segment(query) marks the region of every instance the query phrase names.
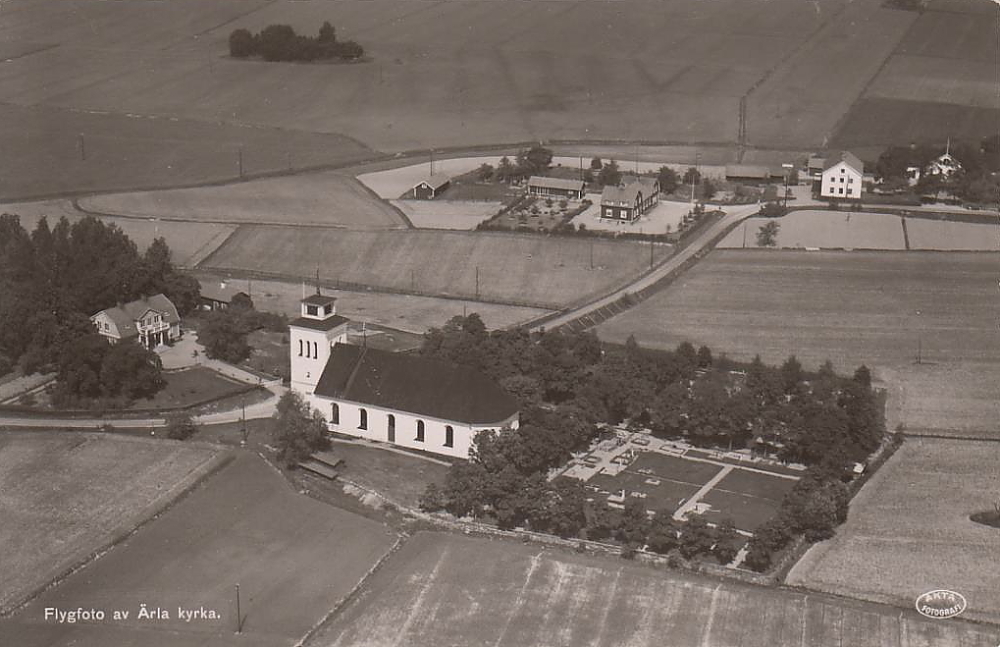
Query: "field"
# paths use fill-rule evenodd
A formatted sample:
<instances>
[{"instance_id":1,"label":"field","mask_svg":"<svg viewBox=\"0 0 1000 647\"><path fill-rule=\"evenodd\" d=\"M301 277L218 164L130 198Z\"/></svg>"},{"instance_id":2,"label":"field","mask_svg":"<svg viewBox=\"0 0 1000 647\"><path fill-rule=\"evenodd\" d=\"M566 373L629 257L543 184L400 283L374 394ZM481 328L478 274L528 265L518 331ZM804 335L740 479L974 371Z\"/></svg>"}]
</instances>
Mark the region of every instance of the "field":
<instances>
[{"instance_id":1,"label":"field","mask_svg":"<svg viewBox=\"0 0 1000 647\"><path fill-rule=\"evenodd\" d=\"M907 218L906 222L911 249L926 249L967 251L1000 251L1000 228L996 222L982 224L934 220L915 218Z\"/></svg>"},{"instance_id":2,"label":"field","mask_svg":"<svg viewBox=\"0 0 1000 647\"><path fill-rule=\"evenodd\" d=\"M497 214L503 206L503 202L458 200L392 200L392 204L405 214L415 228L462 230L473 230L479 224Z\"/></svg>"},{"instance_id":3,"label":"field","mask_svg":"<svg viewBox=\"0 0 1000 647\"><path fill-rule=\"evenodd\" d=\"M544 308L558 307L616 287L650 267L650 246L633 242L509 234L430 231L364 232L258 226L241 226L231 238L202 263L201 270L252 270L292 278L310 278L318 268L321 278L334 279L349 287L360 285L449 297L478 298ZM662 259L671 249L660 244L653 249L657 259ZM589 266L592 249L595 270Z\"/></svg>"},{"instance_id":4,"label":"field","mask_svg":"<svg viewBox=\"0 0 1000 647\"><path fill-rule=\"evenodd\" d=\"M780 226L776 243L778 248L866 249L899 250L905 249L904 235L900 217L896 215L822 210L802 210L793 212L781 218L749 218L719 243L718 248L757 248L756 235L761 226L772 221Z\"/></svg>"},{"instance_id":5,"label":"field","mask_svg":"<svg viewBox=\"0 0 1000 647\"><path fill-rule=\"evenodd\" d=\"M921 619L915 612L886 607L852 604L819 595L752 587L653 569L617 560L598 559L526 545L420 532L366 583L364 594L309 641L308 647L384 647L396 645L592 646L723 647L771 647L777 645L850 645L854 647L922 647L932 645L960 645L995 647L996 631L959 621L944 622Z\"/></svg>"},{"instance_id":6,"label":"field","mask_svg":"<svg viewBox=\"0 0 1000 647\"><path fill-rule=\"evenodd\" d=\"M137 400L132 408L152 409L185 407L194 403L214 398L220 398L237 393L246 389L246 385L225 377L210 369L202 367L195 367L174 372L169 372L162 374L167 385L150 399Z\"/></svg>"},{"instance_id":7,"label":"field","mask_svg":"<svg viewBox=\"0 0 1000 647\"><path fill-rule=\"evenodd\" d=\"M1000 416L1000 364L993 362L967 362L961 363L929 363L913 364L897 369L881 369L880 372L891 390L887 410L887 419L891 430L901 425L910 433L923 433L998 437Z\"/></svg>"},{"instance_id":8,"label":"field","mask_svg":"<svg viewBox=\"0 0 1000 647\"><path fill-rule=\"evenodd\" d=\"M418 183L429 176L431 171L431 164L429 160L408 164L404 166L366 172L356 176L359 181L380 197L386 200L400 199ZM434 160L434 174L447 174L453 177L471 172L483 164L497 165L500 156L482 156L478 157L460 157Z\"/></svg>"},{"instance_id":9,"label":"field","mask_svg":"<svg viewBox=\"0 0 1000 647\"><path fill-rule=\"evenodd\" d=\"M420 497L429 483L444 484L448 466L416 456L407 455L369 446L355 442L334 442L332 452L345 460L339 469L341 477L385 495L390 501L414 508L418 507Z\"/></svg>"},{"instance_id":10,"label":"field","mask_svg":"<svg viewBox=\"0 0 1000 647\"><path fill-rule=\"evenodd\" d=\"M889 144L904 145L912 141L940 144L949 136L953 142L960 139L976 141L995 132L1000 113L996 92L996 35L998 6L994 3L971 0L932 0L927 10L921 12L847 116L833 139L833 145L860 149L866 147L876 155L879 149Z\"/></svg>"},{"instance_id":11,"label":"field","mask_svg":"<svg viewBox=\"0 0 1000 647\"><path fill-rule=\"evenodd\" d=\"M168 503L214 464L218 452L207 446L77 432L7 433L0 434L0 514L4 520L0 527L0 543L5 557L0 563L0 609L8 609L57 576L124 534Z\"/></svg>"},{"instance_id":12,"label":"field","mask_svg":"<svg viewBox=\"0 0 1000 647\"><path fill-rule=\"evenodd\" d=\"M142 253L156 237L164 237L171 250L173 263L182 267L193 267L215 249L235 230L235 226L212 223L180 222L168 222L147 218L118 218L101 216L100 220L107 224L116 224L136 245ZM19 215L22 226L30 232L34 229L39 219L45 215L51 228L62 216L72 222L87 215L74 208L69 200L61 199L48 201L0 204L0 213L10 213Z\"/></svg>"},{"instance_id":13,"label":"field","mask_svg":"<svg viewBox=\"0 0 1000 647\"><path fill-rule=\"evenodd\" d=\"M373 195L355 179L333 172L292 175L217 186L132 193L98 195L80 199L82 209L104 214L203 222L318 225L356 229L382 229L405 228L405 224L397 211Z\"/></svg>"},{"instance_id":14,"label":"field","mask_svg":"<svg viewBox=\"0 0 1000 647\"><path fill-rule=\"evenodd\" d=\"M340 601L391 546L395 538L380 525L294 492L279 474L252 453L244 453L177 504L102 557L35 600L16 615L0 622L0 634L19 647L39 647L52 644L169 646L242 644L264 647L291 646ZM65 624L44 621L43 608L74 609L78 607L131 611L127 620ZM214 610L220 619L184 621L176 614L177 608ZM137 617L140 604L167 610L169 618L147 620ZM235 583L241 591L242 634L236 634Z\"/></svg>"},{"instance_id":15,"label":"field","mask_svg":"<svg viewBox=\"0 0 1000 647\"><path fill-rule=\"evenodd\" d=\"M1000 619L1000 571L993 567L1000 544L1000 534L996 529L976 524L968 518L974 512L992 509L1000 486L1000 473L996 468L1000 450L998 443L923 439L908 439L901 449L885 464L853 501L847 522L833 539L815 546L789 575L789 582L860 598L909 604L922 592L943 588L960 592L968 599L968 616L995 622Z\"/></svg>"}]
</instances>

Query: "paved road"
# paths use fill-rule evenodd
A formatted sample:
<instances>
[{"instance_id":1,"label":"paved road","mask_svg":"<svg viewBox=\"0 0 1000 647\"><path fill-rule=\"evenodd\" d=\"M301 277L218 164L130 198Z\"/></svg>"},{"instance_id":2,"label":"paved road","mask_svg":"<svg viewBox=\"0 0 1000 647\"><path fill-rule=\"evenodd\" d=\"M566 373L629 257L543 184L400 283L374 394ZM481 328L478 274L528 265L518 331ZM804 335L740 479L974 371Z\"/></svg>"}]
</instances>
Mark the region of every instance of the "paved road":
<instances>
[{"instance_id":1,"label":"paved road","mask_svg":"<svg viewBox=\"0 0 1000 647\"><path fill-rule=\"evenodd\" d=\"M731 207L723 218L701 233L685 247L654 270L626 286L597 300L537 325L532 326L532 329L545 328L551 330L569 323L579 318L616 302L627 293L634 293L652 285L669 274L706 247L718 236L729 227L759 212L760 205L755 203Z\"/></svg>"}]
</instances>

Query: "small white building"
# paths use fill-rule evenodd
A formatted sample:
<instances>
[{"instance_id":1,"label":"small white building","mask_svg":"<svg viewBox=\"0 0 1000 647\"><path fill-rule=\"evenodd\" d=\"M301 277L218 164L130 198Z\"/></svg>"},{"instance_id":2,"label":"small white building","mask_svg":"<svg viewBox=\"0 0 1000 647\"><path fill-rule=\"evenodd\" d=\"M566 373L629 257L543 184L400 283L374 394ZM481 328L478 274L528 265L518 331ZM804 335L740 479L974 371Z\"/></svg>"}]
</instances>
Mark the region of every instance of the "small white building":
<instances>
[{"instance_id":1,"label":"small white building","mask_svg":"<svg viewBox=\"0 0 1000 647\"><path fill-rule=\"evenodd\" d=\"M157 294L100 311L89 318L98 332L110 343L116 343L123 340L134 340L148 348L152 348L160 344L176 340L180 337L180 317L174 304L164 294Z\"/></svg>"},{"instance_id":2,"label":"small white building","mask_svg":"<svg viewBox=\"0 0 1000 647\"><path fill-rule=\"evenodd\" d=\"M394 353L347 343L347 319L336 315L332 298L317 294L302 300L302 316L290 323L291 387L325 417L330 431L416 450L460 458L468 458L474 437L479 431L506 427L517 428L519 423L518 403L489 378L468 367L408 354Z\"/></svg>"},{"instance_id":3,"label":"small white building","mask_svg":"<svg viewBox=\"0 0 1000 647\"><path fill-rule=\"evenodd\" d=\"M820 197L848 200L860 200L862 192L864 171L864 166L860 159L848 151L828 154L821 176L820 189Z\"/></svg>"}]
</instances>

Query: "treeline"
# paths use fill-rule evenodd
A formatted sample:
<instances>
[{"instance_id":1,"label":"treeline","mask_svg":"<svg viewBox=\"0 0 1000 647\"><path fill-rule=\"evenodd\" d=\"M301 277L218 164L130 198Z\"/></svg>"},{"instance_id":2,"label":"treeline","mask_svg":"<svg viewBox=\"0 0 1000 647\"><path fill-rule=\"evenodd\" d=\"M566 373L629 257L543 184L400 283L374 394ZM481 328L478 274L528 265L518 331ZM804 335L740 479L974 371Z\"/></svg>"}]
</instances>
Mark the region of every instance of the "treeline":
<instances>
[{"instance_id":1,"label":"treeline","mask_svg":"<svg viewBox=\"0 0 1000 647\"><path fill-rule=\"evenodd\" d=\"M527 526L536 530L593 539L613 538L630 545L681 547L685 531L660 521L647 526L599 506L586 506L586 492L578 482L546 478L552 469L565 464L573 452L586 449L600 433L601 425L628 422L647 427L658 437L681 438L697 446L732 449L751 448L756 454L805 463L811 468L783 505L780 519L767 527L755 550L754 566L769 564L770 555L799 533L813 539L827 536L843 519L847 502L843 481L850 479L850 464L864 460L879 444L885 432L880 399L872 388L869 370L861 366L850 379L837 376L828 361L815 373L806 373L793 356L779 368L764 365L759 357L747 365L716 358L706 345L696 349L685 341L674 351L643 350L632 338L623 346L602 344L593 333L529 332L523 329L487 331L478 315L452 318L445 326L427 331L421 354L471 366L495 379L522 404L522 426L517 430L485 432L476 437L470 461L453 465L442 488L429 487L423 502L426 509L495 520L502 527ZM692 545L715 547L719 542L714 530L695 525Z\"/></svg>"},{"instance_id":2,"label":"treeline","mask_svg":"<svg viewBox=\"0 0 1000 647\"><path fill-rule=\"evenodd\" d=\"M232 31L229 38L230 55L237 58L260 57L267 61L309 61L337 59L342 60L356 60L364 57L364 48L352 40L337 41L335 30L329 22L324 22L315 38L297 34L291 26L278 24L268 26L255 35L243 28Z\"/></svg>"},{"instance_id":3,"label":"treeline","mask_svg":"<svg viewBox=\"0 0 1000 647\"><path fill-rule=\"evenodd\" d=\"M197 307L200 289L196 280L175 271L170 259L170 251L163 238L157 238L142 255L134 243L117 227L87 216L71 224L63 217L51 228L44 217L30 234L21 226L18 216L7 214L0 216L0 375L18 366L25 375L40 371L57 371L58 383L54 398L71 405L79 398L133 398L149 395L161 386L157 357L136 345L109 346L97 333L88 317L104 308L161 292L167 295L183 315Z\"/></svg>"},{"instance_id":4,"label":"treeline","mask_svg":"<svg viewBox=\"0 0 1000 647\"><path fill-rule=\"evenodd\" d=\"M981 204L996 204L1000 199L1000 135L992 135L975 144L967 142L957 142L950 146L949 152L961 165L961 170L946 178L943 174L933 175L924 172L928 165L946 151L946 147L923 144L908 146L891 146L880 155L875 168L876 177L881 180L884 186L902 191L910 188L906 176L908 167L919 168L921 175L913 190L920 194L935 193L940 190L946 190L965 201Z\"/></svg>"}]
</instances>

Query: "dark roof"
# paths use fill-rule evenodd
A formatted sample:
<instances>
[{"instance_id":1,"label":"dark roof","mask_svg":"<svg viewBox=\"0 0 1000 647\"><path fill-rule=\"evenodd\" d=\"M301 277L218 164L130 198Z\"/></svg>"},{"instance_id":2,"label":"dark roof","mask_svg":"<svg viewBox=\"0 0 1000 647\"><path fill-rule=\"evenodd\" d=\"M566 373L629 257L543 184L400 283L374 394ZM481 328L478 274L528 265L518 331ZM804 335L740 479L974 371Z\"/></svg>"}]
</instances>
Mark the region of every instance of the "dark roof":
<instances>
[{"instance_id":1,"label":"dark roof","mask_svg":"<svg viewBox=\"0 0 1000 647\"><path fill-rule=\"evenodd\" d=\"M434 174L416 183L414 186L426 185L435 190L439 189L450 182L451 178L447 175L443 174Z\"/></svg>"},{"instance_id":2,"label":"dark roof","mask_svg":"<svg viewBox=\"0 0 1000 647\"><path fill-rule=\"evenodd\" d=\"M492 380L471 368L433 359L339 343L334 346L329 360L315 389L315 394L452 421L478 425L502 423L518 412L517 402Z\"/></svg>"},{"instance_id":3,"label":"dark roof","mask_svg":"<svg viewBox=\"0 0 1000 647\"><path fill-rule=\"evenodd\" d=\"M115 324L121 337L126 338L138 335L134 322L140 320L147 311L154 310L161 313L167 323L172 325L180 322L180 318L174 305L164 294L158 294L104 310L103 311ZM98 311L92 318L100 314Z\"/></svg>"},{"instance_id":4,"label":"dark roof","mask_svg":"<svg viewBox=\"0 0 1000 647\"><path fill-rule=\"evenodd\" d=\"M231 285L211 282L201 286L200 295L209 300L227 303L231 302L232 298L238 294L249 295Z\"/></svg>"},{"instance_id":5,"label":"dark roof","mask_svg":"<svg viewBox=\"0 0 1000 647\"><path fill-rule=\"evenodd\" d=\"M580 191L584 189L585 183L581 180L566 179L541 176L530 176L528 183L529 187L551 188L556 189Z\"/></svg>"},{"instance_id":6,"label":"dark roof","mask_svg":"<svg viewBox=\"0 0 1000 647\"><path fill-rule=\"evenodd\" d=\"M335 297L327 295L313 294L301 300L304 303L311 305L323 305L336 301Z\"/></svg>"},{"instance_id":7,"label":"dark roof","mask_svg":"<svg viewBox=\"0 0 1000 647\"><path fill-rule=\"evenodd\" d=\"M612 206L621 201L627 202L630 206L634 204L639 193L643 193L646 197L658 192L658 179L653 177L643 176L637 178L633 176L626 178L627 182L624 186L605 186L602 191L601 204Z\"/></svg>"},{"instance_id":8,"label":"dark roof","mask_svg":"<svg viewBox=\"0 0 1000 647\"><path fill-rule=\"evenodd\" d=\"M725 172L727 178L740 178L767 179L770 173L768 166L737 164L726 165Z\"/></svg>"},{"instance_id":9,"label":"dark roof","mask_svg":"<svg viewBox=\"0 0 1000 647\"><path fill-rule=\"evenodd\" d=\"M349 321L348 319L339 315L333 315L326 319L320 320L302 317L297 318L291 321L289 325L313 330L324 331L330 330Z\"/></svg>"},{"instance_id":10,"label":"dark roof","mask_svg":"<svg viewBox=\"0 0 1000 647\"><path fill-rule=\"evenodd\" d=\"M858 157L848 151L835 151L830 153L827 157L823 167L823 172L842 162L843 162L860 174L864 173L864 165Z\"/></svg>"}]
</instances>

